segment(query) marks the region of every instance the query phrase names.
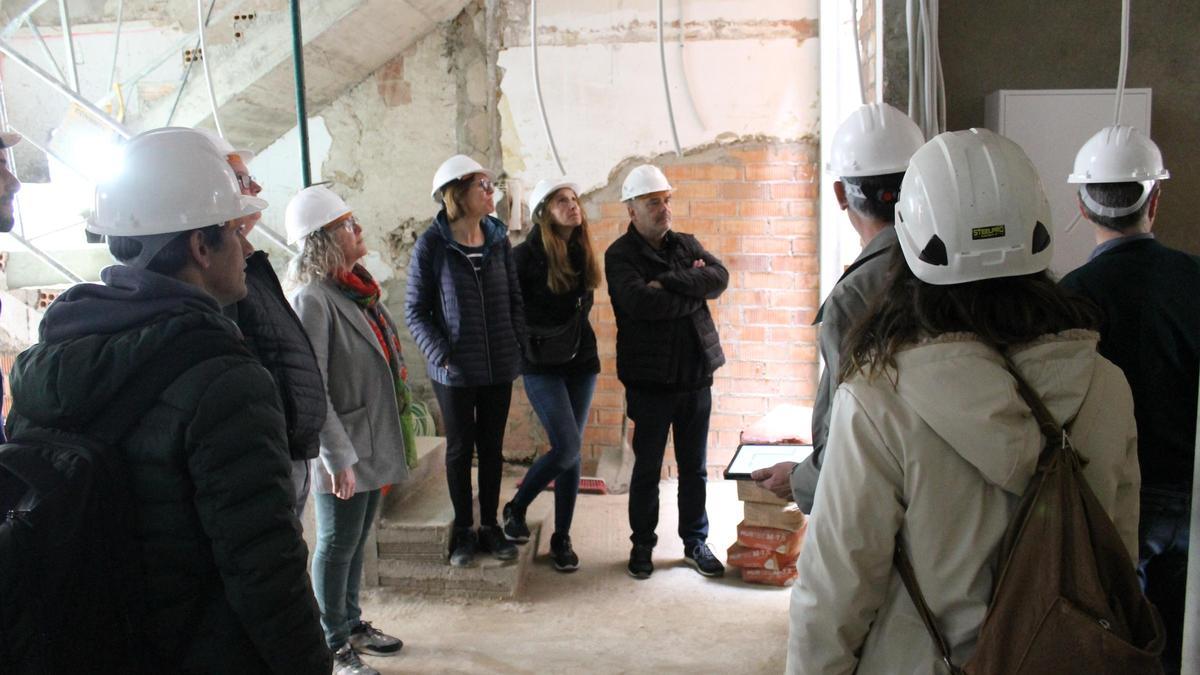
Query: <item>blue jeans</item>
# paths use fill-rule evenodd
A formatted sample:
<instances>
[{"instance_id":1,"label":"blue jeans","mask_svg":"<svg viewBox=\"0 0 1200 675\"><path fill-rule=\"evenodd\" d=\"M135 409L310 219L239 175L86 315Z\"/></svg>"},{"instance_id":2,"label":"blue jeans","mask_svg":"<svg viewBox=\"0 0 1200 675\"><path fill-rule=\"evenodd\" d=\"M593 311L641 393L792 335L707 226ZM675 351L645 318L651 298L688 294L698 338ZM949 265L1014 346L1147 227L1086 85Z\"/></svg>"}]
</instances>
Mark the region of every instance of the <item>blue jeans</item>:
<instances>
[{"instance_id":1,"label":"blue jeans","mask_svg":"<svg viewBox=\"0 0 1200 675\"><path fill-rule=\"evenodd\" d=\"M1141 507L1139 527L1139 551L1138 574L1147 597L1160 611L1166 632L1163 660L1166 673L1179 673L1181 668L1181 654L1189 540L1190 494L1144 487L1141 492Z\"/></svg>"},{"instance_id":2,"label":"blue jeans","mask_svg":"<svg viewBox=\"0 0 1200 675\"><path fill-rule=\"evenodd\" d=\"M312 570L313 589L320 609L322 626L328 646L335 651L348 641L351 630L361 619L361 610L358 597L362 573L363 550L380 498L380 489L356 494L348 500L342 500L331 494L313 493L317 528L317 541L313 555Z\"/></svg>"},{"instance_id":3,"label":"blue jeans","mask_svg":"<svg viewBox=\"0 0 1200 675\"><path fill-rule=\"evenodd\" d=\"M527 507L551 481L555 481L555 534L569 535L581 474L581 448L583 435L597 378L595 374L569 376L526 374L523 379L528 399L547 433L551 449L532 465L514 499L518 506Z\"/></svg>"}]
</instances>

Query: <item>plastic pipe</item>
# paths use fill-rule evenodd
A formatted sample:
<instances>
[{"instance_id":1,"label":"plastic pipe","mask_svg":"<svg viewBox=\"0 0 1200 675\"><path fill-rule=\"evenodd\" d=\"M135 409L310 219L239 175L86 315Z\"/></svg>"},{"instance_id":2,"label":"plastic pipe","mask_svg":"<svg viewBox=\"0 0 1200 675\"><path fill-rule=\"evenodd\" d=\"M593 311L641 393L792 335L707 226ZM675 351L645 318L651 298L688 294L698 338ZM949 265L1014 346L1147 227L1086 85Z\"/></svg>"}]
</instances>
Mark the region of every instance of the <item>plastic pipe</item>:
<instances>
[{"instance_id":1,"label":"plastic pipe","mask_svg":"<svg viewBox=\"0 0 1200 675\"><path fill-rule=\"evenodd\" d=\"M193 59L188 61L180 80L174 101L166 119L164 126L170 126L183 94L190 75L190 72L195 60ZM202 25L207 26L210 20L212 12L215 6L215 0L211 0L207 14ZM193 54L199 51L201 44L198 37L192 50ZM147 71L138 75L134 82L139 80L151 71ZM166 62L164 58L162 62ZM191 37L189 36L185 41Z\"/></svg>"},{"instance_id":2,"label":"plastic pipe","mask_svg":"<svg viewBox=\"0 0 1200 675\"><path fill-rule=\"evenodd\" d=\"M312 185L308 124L305 98L306 94L303 61L303 46L299 0L290 0L292 27L294 73L295 83L297 119L301 156L301 171L303 188Z\"/></svg>"},{"instance_id":3,"label":"plastic pipe","mask_svg":"<svg viewBox=\"0 0 1200 675\"><path fill-rule=\"evenodd\" d=\"M117 16L117 20L112 61L109 84L107 90L112 91L116 81L116 74L120 40L123 22L123 0L118 0Z\"/></svg>"},{"instance_id":4,"label":"plastic pipe","mask_svg":"<svg viewBox=\"0 0 1200 675\"><path fill-rule=\"evenodd\" d=\"M661 70L664 92L672 137L677 155L681 157L683 155L677 132L670 92L665 54L664 37L664 0L658 0L658 22L657 31Z\"/></svg>"},{"instance_id":5,"label":"plastic pipe","mask_svg":"<svg viewBox=\"0 0 1200 675\"><path fill-rule=\"evenodd\" d=\"M196 0L196 5L198 22L199 40L201 47L201 59L206 82L214 125L218 134L223 138L224 134L220 123L217 100L215 94L209 64L209 55L206 43L205 30L206 19L203 9L203 0Z\"/></svg>"},{"instance_id":6,"label":"plastic pipe","mask_svg":"<svg viewBox=\"0 0 1200 675\"><path fill-rule=\"evenodd\" d=\"M77 94L80 91L77 67L75 60L74 50L69 12L66 0L59 0L60 16L67 62L67 71L70 77L70 83L73 89Z\"/></svg>"},{"instance_id":7,"label":"plastic pipe","mask_svg":"<svg viewBox=\"0 0 1200 675\"><path fill-rule=\"evenodd\" d=\"M533 82L536 101L540 112L541 119L553 157L561 174L565 175L565 169L562 163L550 128L541 93L538 55L537 12L537 0L530 0L530 30L532 65Z\"/></svg>"},{"instance_id":8,"label":"plastic pipe","mask_svg":"<svg viewBox=\"0 0 1200 675\"><path fill-rule=\"evenodd\" d=\"M1122 0L1122 16L1120 50L1120 61L1117 86L1115 97L1115 105L1113 125L1119 125L1120 121L1127 70L1129 41L1130 0Z\"/></svg>"},{"instance_id":9,"label":"plastic pipe","mask_svg":"<svg viewBox=\"0 0 1200 675\"><path fill-rule=\"evenodd\" d=\"M132 135L123 125L69 88L64 83L42 69L11 47L6 41L0 40L0 52L17 63L23 66L37 77L53 87L58 92L92 115L99 121L123 137L128 138Z\"/></svg>"}]
</instances>

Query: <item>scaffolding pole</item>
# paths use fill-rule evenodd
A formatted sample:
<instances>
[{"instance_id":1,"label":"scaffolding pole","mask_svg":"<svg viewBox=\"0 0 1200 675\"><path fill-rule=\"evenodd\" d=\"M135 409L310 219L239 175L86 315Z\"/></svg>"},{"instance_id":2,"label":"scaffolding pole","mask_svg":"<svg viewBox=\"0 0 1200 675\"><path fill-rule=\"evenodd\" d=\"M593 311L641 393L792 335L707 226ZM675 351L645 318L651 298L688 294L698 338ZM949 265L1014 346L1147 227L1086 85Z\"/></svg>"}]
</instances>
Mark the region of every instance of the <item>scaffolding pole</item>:
<instances>
[{"instance_id":1,"label":"scaffolding pole","mask_svg":"<svg viewBox=\"0 0 1200 675\"><path fill-rule=\"evenodd\" d=\"M124 126L88 100L84 98L15 50L7 41L0 40L0 53L6 56L22 66L51 86L69 100L92 115L100 122L117 133L123 138L128 138L132 135Z\"/></svg>"}]
</instances>

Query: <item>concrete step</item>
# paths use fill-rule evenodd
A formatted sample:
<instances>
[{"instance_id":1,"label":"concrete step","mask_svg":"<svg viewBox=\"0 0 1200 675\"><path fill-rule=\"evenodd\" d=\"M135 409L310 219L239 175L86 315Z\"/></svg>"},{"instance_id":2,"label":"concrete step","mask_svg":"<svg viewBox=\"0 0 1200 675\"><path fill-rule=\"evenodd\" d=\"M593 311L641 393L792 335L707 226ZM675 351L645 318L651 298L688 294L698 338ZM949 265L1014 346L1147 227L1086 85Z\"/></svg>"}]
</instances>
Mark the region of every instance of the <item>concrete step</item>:
<instances>
[{"instance_id":1,"label":"concrete step","mask_svg":"<svg viewBox=\"0 0 1200 675\"><path fill-rule=\"evenodd\" d=\"M379 562L379 584L392 590L425 595L496 599L514 599L522 593L527 576L540 542L542 522L530 523L531 537L529 542L519 546L519 555L515 560L505 562L496 560L487 554L477 555L475 567L459 568L449 566L444 550L434 559L423 559L411 556L389 557L381 552Z\"/></svg>"}]
</instances>

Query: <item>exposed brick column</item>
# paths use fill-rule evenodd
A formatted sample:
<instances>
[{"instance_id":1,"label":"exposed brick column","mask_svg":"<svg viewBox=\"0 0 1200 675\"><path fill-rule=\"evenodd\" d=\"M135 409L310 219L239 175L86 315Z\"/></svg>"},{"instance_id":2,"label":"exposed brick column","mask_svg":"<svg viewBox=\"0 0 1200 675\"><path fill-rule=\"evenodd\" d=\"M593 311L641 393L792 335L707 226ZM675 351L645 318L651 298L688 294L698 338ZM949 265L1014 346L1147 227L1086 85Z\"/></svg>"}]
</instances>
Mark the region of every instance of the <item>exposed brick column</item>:
<instances>
[{"instance_id":1,"label":"exposed brick column","mask_svg":"<svg viewBox=\"0 0 1200 675\"><path fill-rule=\"evenodd\" d=\"M673 203L674 229L696 235L704 246L725 263L731 273L729 290L711 306L728 362L715 375L709 449L710 476L724 466L736 447L739 431L779 403L812 404L817 378L816 329L811 326L819 298L817 148L815 144L772 144L759 142L719 146L680 158L665 156L655 160L675 187ZM616 326L606 286L599 288L591 318L597 334L602 368L584 441L585 474L590 472L604 449L619 446L624 390L616 377L615 356ZM600 253L628 227L627 212L619 197L619 185L634 162L628 162L613 172L611 185L585 196L594 244ZM527 427L538 424L521 392L515 392L510 429L514 456L523 451L517 444L540 435ZM674 476L674 458L669 450L663 474ZM537 453L545 451L543 433L537 447Z\"/></svg>"}]
</instances>

